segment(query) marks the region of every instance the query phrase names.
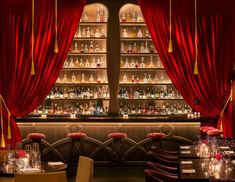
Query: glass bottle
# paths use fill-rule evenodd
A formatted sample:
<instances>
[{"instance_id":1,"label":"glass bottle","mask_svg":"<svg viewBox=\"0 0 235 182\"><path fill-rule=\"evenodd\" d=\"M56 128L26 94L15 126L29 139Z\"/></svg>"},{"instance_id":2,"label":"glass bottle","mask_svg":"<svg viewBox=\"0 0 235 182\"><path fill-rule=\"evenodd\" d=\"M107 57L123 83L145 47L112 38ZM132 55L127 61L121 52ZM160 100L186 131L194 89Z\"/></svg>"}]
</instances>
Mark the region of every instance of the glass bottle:
<instances>
[{"instance_id":1,"label":"glass bottle","mask_svg":"<svg viewBox=\"0 0 235 182\"><path fill-rule=\"evenodd\" d=\"M158 83L158 79L157 74L155 74L154 81L154 83Z\"/></svg>"},{"instance_id":2,"label":"glass bottle","mask_svg":"<svg viewBox=\"0 0 235 182\"><path fill-rule=\"evenodd\" d=\"M85 67L88 68L90 67L89 59L87 57Z\"/></svg>"},{"instance_id":3,"label":"glass bottle","mask_svg":"<svg viewBox=\"0 0 235 182\"><path fill-rule=\"evenodd\" d=\"M147 53L149 53L148 44L147 40L145 43L145 45L144 52Z\"/></svg>"},{"instance_id":4,"label":"glass bottle","mask_svg":"<svg viewBox=\"0 0 235 182\"><path fill-rule=\"evenodd\" d=\"M69 64L67 58L66 58L63 66L64 68L68 68Z\"/></svg>"},{"instance_id":5,"label":"glass bottle","mask_svg":"<svg viewBox=\"0 0 235 182\"><path fill-rule=\"evenodd\" d=\"M67 81L67 76L68 75L64 74L63 81L63 83L67 83L68 79Z\"/></svg>"},{"instance_id":6,"label":"glass bottle","mask_svg":"<svg viewBox=\"0 0 235 182\"><path fill-rule=\"evenodd\" d=\"M82 37L81 25L80 27L79 25L78 34L77 36L79 37Z\"/></svg>"},{"instance_id":7,"label":"glass bottle","mask_svg":"<svg viewBox=\"0 0 235 182\"><path fill-rule=\"evenodd\" d=\"M132 75L131 80L132 83L135 83L135 75Z\"/></svg>"},{"instance_id":8,"label":"glass bottle","mask_svg":"<svg viewBox=\"0 0 235 182\"><path fill-rule=\"evenodd\" d=\"M79 44L75 43L74 48L74 52L79 52L78 49L78 45Z\"/></svg>"},{"instance_id":9,"label":"glass bottle","mask_svg":"<svg viewBox=\"0 0 235 182\"><path fill-rule=\"evenodd\" d=\"M160 82L164 82L164 75L165 74L161 73L160 80Z\"/></svg>"},{"instance_id":10,"label":"glass bottle","mask_svg":"<svg viewBox=\"0 0 235 182\"><path fill-rule=\"evenodd\" d=\"M101 31L101 36L99 37L104 38L106 37L105 30L103 28Z\"/></svg>"},{"instance_id":11,"label":"glass bottle","mask_svg":"<svg viewBox=\"0 0 235 182\"><path fill-rule=\"evenodd\" d=\"M87 27L86 37L89 38L90 38L90 29L91 28Z\"/></svg>"},{"instance_id":12,"label":"glass bottle","mask_svg":"<svg viewBox=\"0 0 235 182\"><path fill-rule=\"evenodd\" d=\"M80 53L84 53L84 44L81 44Z\"/></svg>"},{"instance_id":13,"label":"glass bottle","mask_svg":"<svg viewBox=\"0 0 235 182\"><path fill-rule=\"evenodd\" d=\"M135 63L133 58L131 61L131 68L135 68Z\"/></svg>"},{"instance_id":14,"label":"glass bottle","mask_svg":"<svg viewBox=\"0 0 235 182\"><path fill-rule=\"evenodd\" d=\"M125 13L123 13L121 18L121 22L126 22L126 18Z\"/></svg>"},{"instance_id":15,"label":"glass bottle","mask_svg":"<svg viewBox=\"0 0 235 182\"><path fill-rule=\"evenodd\" d=\"M145 36L146 38L150 38L150 35L148 30L146 30Z\"/></svg>"},{"instance_id":16,"label":"glass bottle","mask_svg":"<svg viewBox=\"0 0 235 182\"><path fill-rule=\"evenodd\" d=\"M126 73L124 73L123 78L123 83L127 83L127 77Z\"/></svg>"},{"instance_id":17,"label":"glass bottle","mask_svg":"<svg viewBox=\"0 0 235 182\"><path fill-rule=\"evenodd\" d=\"M98 44L96 44L94 52L100 52L100 49Z\"/></svg>"},{"instance_id":18,"label":"glass bottle","mask_svg":"<svg viewBox=\"0 0 235 182\"><path fill-rule=\"evenodd\" d=\"M136 22L137 21L136 18L135 12L133 12L132 15L131 22Z\"/></svg>"},{"instance_id":19,"label":"glass bottle","mask_svg":"<svg viewBox=\"0 0 235 182\"><path fill-rule=\"evenodd\" d=\"M127 13L127 17L126 20L127 22L131 22L131 20L130 13Z\"/></svg>"},{"instance_id":20,"label":"glass bottle","mask_svg":"<svg viewBox=\"0 0 235 182\"><path fill-rule=\"evenodd\" d=\"M130 45L128 45L127 53L132 53L133 49L132 51L132 46Z\"/></svg>"},{"instance_id":21,"label":"glass bottle","mask_svg":"<svg viewBox=\"0 0 235 182\"><path fill-rule=\"evenodd\" d=\"M91 67L94 68L96 67L95 58L93 58L92 62Z\"/></svg>"},{"instance_id":22,"label":"glass bottle","mask_svg":"<svg viewBox=\"0 0 235 182\"><path fill-rule=\"evenodd\" d=\"M93 41L90 41L89 50L89 52L93 52L94 50L94 48Z\"/></svg>"},{"instance_id":23,"label":"glass bottle","mask_svg":"<svg viewBox=\"0 0 235 182\"><path fill-rule=\"evenodd\" d=\"M137 18L137 22L143 22L143 18L141 13L139 12L138 11Z\"/></svg>"},{"instance_id":24,"label":"glass bottle","mask_svg":"<svg viewBox=\"0 0 235 182\"><path fill-rule=\"evenodd\" d=\"M81 38L82 37L86 37L86 32L84 27L82 30Z\"/></svg>"},{"instance_id":25,"label":"glass bottle","mask_svg":"<svg viewBox=\"0 0 235 182\"><path fill-rule=\"evenodd\" d=\"M94 37L94 32L92 28L90 31L90 37Z\"/></svg>"},{"instance_id":26,"label":"glass bottle","mask_svg":"<svg viewBox=\"0 0 235 182\"><path fill-rule=\"evenodd\" d=\"M134 43L133 50L132 52L135 53L139 52L137 51L137 47L136 43Z\"/></svg>"},{"instance_id":27,"label":"glass bottle","mask_svg":"<svg viewBox=\"0 0 235 182\"><path fill-rule=\"evenodd\" d=\"M151 84L152 82L151 74L148 74L148 77L147 82Z\"/></svg>"},{"instance_id":28,"label":"glass bottle","mask_svg":"<svg viewBox=\"0 0 235 182\"><path fill-rule=\"evenodd\" d=\"M128 60L128 58L126 58L124 66L124 68L129 68L130 66Z\"/></svg>"},{"instance_id":29,"label":"glass bottle","mask_svg":"<svg viewBox=\"0 0 235 182\"><path fill-rule=\"evenodd\" d=\"M98 29L96 29L95 36L95 37L99 38L97 37L100 37L100 34Z\"/></svg>"},{"instance_id":30,"label":"glass bottle","mask_svg":"<svg viewBox=\"0 0 235 182\"><path fill-rule=\"evenodd\" d=\"M102 57L101 56L100 63L100 67L104 68L105 66L104 58Z\"/></svg>"},{"instance_id":31,"label":"glass bottle","mask_svg":"<svg viewBox=\"0 0 235 182\"><path fill-rule=\"evenodd\" d=\"M88 45L86 43L84 46L84 53L88 53L89 52Z\"/></svg>"},{"instance_id":32,"label":"glass bottle","mask_svg":"<svg viewBox=\"0 0 235 182\"><path fill-rule=\"evenodd\" d=\"M77 68L79 67L79 63L78 58L77 56L75 62L74 66Z\"/></svg>"},{"instance_id":33,"label":"glass bottle","mask_svg":"<svg viewBox=\"0 0 235 182\"><path fill-rule=\"evenodd\" d=\"M105 22L105 11L103 7L102 8L102 9L100 13L100 22Z\"/></svg>"},{"instance_id":34,"label":"glass bottle","mask_svg":"<svg viewBox=\"0 0 235 182\"><path fill-rule=\"evenodd\" d=\"M124 47L124 43L122 43L121 46L121 53L125 53Z\"/></svg>"},{"instance_id":35,"label":"glass bottle","mask_svg":"<svg viewBox=\"0 0 235 182\"><path fill-rule=\"evenodd\" d=\"M74 66L73 56L72 58L71 56L70 61L69 67L74 68L75 64Z\"/></svg>"},{"instance_id":36,"label":"glass bottle","mask_svg":"<svg viewBox=\"0 0 235 182\"><path fill-rule=\"evenodd\" d=\"M86 74L82 73L81 82L84 83L85 81L85 75Z\"/></svg>"},{"instance_id":37,"label":"glass bottle","mask_svg":"<svg viewBox=\"0 0 235 182\"><path fill-rule=\"evenodd\" d=\"M140 52L141 53L145 53L144 43L141 43Z\"/></svg>"},{"instance_id":38,"label":"glass bottle","mask_svg":"<svg viewBox=\"0 0 235 182\"><path fill-rule=\"evenodd\" d=\"M89 19L86 13L84 13L83 20L83 22L88 22L88 18Z\"/></svg>"},{"instance_id":39,"label":"glass bottle","mask_svg":"<svg viewBox=\"0 0 235 182\"><path fill-rule=\"evenodd\" d=\"M144 76L143 83L147 83L148 82L147 75L145 72Z\"/></svg>"},{"instance_id":40,"label":"glass bottle","mask_svg":"<svg viewBox=\"0 0 235 182\"><path fill-rule=\"evenodd\" d=\"M90 83L93 83L94 81L93 74L91 74L89 80Z\"/></svg>"},{"instance_id":41,"label":"glass bottle","mask_svg":"<svg viewBox=\"0 0 235 182\"><path fill-rule=\"evenodd\" d=\"M81 58L80 60L79 67L82 68L84 67L83 59Z\"/></svg>"},{"instance_id":42,"label":"glass bottle","mask_svg":"<svg viewBox=\"0 0 235 182\"><path fill-rule=\"evenodd\" d=\"M101 77L98 73L97 79L97 83L101 83L102 82Z\"/></svg>"},{"instance_id":43,"label":"glass bottle","mask_svg":"<svg viewBox=\"0 0 235 182\"><path fill-rule=\"evenodd\" d=\"M71 79L73 84L74 83L76 82L76 77L74 73L73 72Z\"/></svg>"},{"instance_id":44,"label":"glass bottle","mask_svg":"<svg viewBox=\"0 0 235 182\"><path fill-rule=\"evenodd\" d=\"M139 68L139 65L138 60L135 60L135 68Z\"/></svg>"},{"instance_id":45,"label":"glass bottle","mask_svg":"<svg viewBox=\"0 0 235 182\"><path fill-rule=\"evenodd\" d=\"M101 60L98 58L97 60L96 67L99 67L97 68L101 67Z\"/></svg>"},{"instance_id":46,"label":"glass bottle","mask_svg":"<svg viewBox=\"0 0 235 182\"><path fill-rule=\"evenodd\" d=\"M126 29L123 29L122 36L123 37L125 38L129 36L128 35Z\"/></svg>"},{"instance_id":47,"label":"glass bottle","mask_svg":"<svg viewBox=\"0 0 235 182\"><path fill-rule=\"evenodd\" d=\"M99 6L96 11L96 22L101 22L100 15L100 11Z\"/></svg>"},{"instance_id":48,"label":"glass bottle","mask_svg":"<svg viewBox=\"0 0 235 182\"><path fill-rule=\"evenodd\" d=\"M150 46L150 53L155 53L155 49L152 43Z\"/></svg>"},{"instance_id":49,"label":"glass bottle","mask_svg":"<svg viewBox=\"0 0 235 182\"><path fill-rule=\"evenodd\" d=\"M141 57L140 69L141 68L145 68L144 57Z\"/></svg>"},{"instance_id":50,"label":"glass bottle","mask_svg":"<svg viewBox=\"0 0 235 182\"><path fill-rule=\"evenodd\" d=\"M141 29L139 29L137 35L137 37L142 38L140 37L144 37L143 36Z\"/></svg>"},{"instance_id":51,"label":"glass bottle","mask_svg":"<svg viewBox=\"0 0 235 182\"><path fill-rule=\"evenodd\" d=\"M150 58L149 68L154 68L155 67L153 63L153 57L151 55Z\"/></svg>"}]
</instances>

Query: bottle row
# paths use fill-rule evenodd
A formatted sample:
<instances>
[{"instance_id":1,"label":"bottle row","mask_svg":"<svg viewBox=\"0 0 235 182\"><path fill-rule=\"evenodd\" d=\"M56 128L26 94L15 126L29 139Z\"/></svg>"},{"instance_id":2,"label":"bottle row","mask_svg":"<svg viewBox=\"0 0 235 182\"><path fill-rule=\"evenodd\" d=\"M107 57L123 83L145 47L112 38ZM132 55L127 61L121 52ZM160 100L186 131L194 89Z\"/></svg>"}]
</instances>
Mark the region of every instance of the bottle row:
<instances>
[{"instance_id":1,"label":"bottle row","mask_svg":"<svg viewBox=\"0 0 235 182\"><path fill-rule=\"evenodd\" d=\"M165 83L169 80L167 78L166 80L164 73L162 72L158 74L155 74L154 78L153 76L152 78L152 74L148 73L149 74L145 73L143 75L139 74L137 76L134 74L128 75L127 73L123 73L123 75L120 81L120 83L126 84L125 83L143 84L152 84Z\"/></svg>"},{"instance_id":2,"label":"bottle row","mask_svg":"<svg viewBox=\"0 0 235 182\"><path fill-rule=\"evenodd\" d=\"M98 104L93 102L89 102L89 104L81 104L77 103L73 105L74 104L68 104L65 106L52 103L51 102L50 106L41 106L34 110L31 114L32 115L40 115L44 114L49 115L73 115L96 115L94 116L101 115L107 115L108 113L108 106L98 105Z\"/></svg>"},{"instance_id":3,"label":"bottle row","mask_svg":"<svg viewBox=\"0 0 235 182\"><path fill-rule=\"evenodd\" d=\"M80 75L73 73L72 74L70 78L66 75L68 74L64 74L63 78L60 77L60 75L57 79L56 83L107 83L107 77L105 75L97 74L93 74L87 75L84 73L78 74Z\"/></svg>"},{"instance_id":4,"label":"bottle row","mask_svg":"<svg viewBox=\"0 0 235 182\"><path fill-rule=\"evenodd\" d=\"M75 37L82 38L106 38L106 36L105 29L103 28L100 29L98 26L98 28L96 27L94 32L94 29L89 27L90 26L86 27L83 26L83 29L80 25L78 29L76 32L74 37L77 38Z\"/></svg>"},{"instance_id":5,"label":"bottle row","mask_svg":"<svg viewBox=\"0 0 235 182\"><path fill-rule=\"evenodd\" d=\"M70 52L75 53L104 53L106 52L106 48L105 44L99 45L101 44L95 44L94 46L93 41L90 41L90 42L89 46L86 42L85 44L81 43L78 48L78 43L75 42L74 45L73 44L70 48Z\"/></svg>"},{"instance_id":6,"label":"bottle row","mask_svg":"<svg viewBox=\"0 0 235 182\"><path fill-rule=\"evenodd\" d=\"M126 12L122 12L120 16L120 22L144 22L144 19L141 12L139 11L130 11Z\"/></svg>"},{"instance_id":7,"label":"bottle row","mask_svg":"<svg viewBox=\"0 0 235 182\"><path fill-rule=\"evenodd\" d=\"M159 105L161 104L159 104L155 105L151 103L144 103L130 104L126 104L120 103L120 114L123 115L171 115L176 114L174 115L181 114L185 114L192 113L192 109L186 105L182 104L175 104L167 102L167 103Z\"/></svg>"},{"instance_id":8,"label":"bottle row","mask_svg":"<svg viewBox=\"0 0 235 182\"><path fill-rule=\"evenodd\" d=\"M73 57L70 57L69 62L67 57L64 63L63 68L105 68L106 66L105 61L103 57L93 57L92 60L92 62L90 58L84 58L86 59L82 58L78 59L78 57L75 58L75 62Z\"/></svg>"},{"instance_id":9,"label":"bottle row","mask_svg":"<svg viewBox=\"0 0 235 182\"><path fill-rule=\"evenodd\" d=\"M135 53L133 54L138 53L153 53L151 54L157 53L153 44L152 43L149 47L148 45L148 41L145 41L145 43L141 42L143 43L138 43L138 44L134 42L132 46L131 44L126 45L123 43L121 43L121 53Z\"/></svg>"},{"instance_id":10,"label":"bottle row","mask_svg":"<svg viewBox=\"0 0 235 182\"><path fill-rule=\"evenodd\" d=\"M125 58L125 62L124 59L121 59L121 63L120 63L121 68L163 68L163 66L161 62L159 57L157 55L156 59L157 58L155 62L157 63L154 63L153 56L149 56L149 58L141 57L139 61L139 59L131 59L130 63L129 60L129 58ZM148 64L146 63L147 61L148 63Z\"/></svg>"},{"instance_id":11,"label":"bottle row","mask_svg":"<svg viewBox=\"0 0 235 182\"><path fill-rule=\"evenodd\" d=\"M137 28L134 29L130 29L132 30L124 28L122 31L121 37L124 38L151 38L151 37L148 30L146 28L145 33L142 32L145 30L143 30L139 28L138 28L137 32L135 29Z\"/></svg>"},{"instance_id":12,"label":"bottle row","mask_svg":"<svg viewBox=\"0 0 235 182\"><path fill-rule=\"evenodd\" d=\"M89 16L88 13L83 13L80 19L80 22L107 22L107 12L104 7L97 7L96 10L96 16Z\"/></svg>"},{"instance_id":13,"label":"bottle row","mask_svg":"<svg viewBox=\"0 0 235 182\"><path fill-rule=\"evenodd\" d=\"M118 98L123 99L183 99L181 95L178 92L178 91L171 86L167 87L161 86L157 86L159 87L151 88L148 87L144 89L139 87L135 88L125 87L120 87L118 93Z\"/></svg>"},{"instance_id":14,"label":"bottle row","mask_svg":"<svg viewBox=\"0 0 235 182\"><path fill-rule=\"evenodd\" d=\"M58 88L58 87L53 88L49 94L47 95L47 99L86 99L109 99L109 91L108 87L103 86L91 87L87 87L79 86L77 87L70 87L72 88L62 87Z\"/></svg>"}]
</instances>

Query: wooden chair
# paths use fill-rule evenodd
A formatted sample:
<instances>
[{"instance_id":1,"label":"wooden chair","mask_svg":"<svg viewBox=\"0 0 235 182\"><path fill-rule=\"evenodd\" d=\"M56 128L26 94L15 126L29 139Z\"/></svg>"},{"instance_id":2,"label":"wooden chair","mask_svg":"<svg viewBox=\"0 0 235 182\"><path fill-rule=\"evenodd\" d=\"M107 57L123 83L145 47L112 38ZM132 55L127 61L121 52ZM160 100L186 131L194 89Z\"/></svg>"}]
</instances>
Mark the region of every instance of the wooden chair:
<instances>
[{"instance_id":1,"label":"wooden chair","mask_svg":"<svg viewBox=\"0 0 235 182\"><path fill-rule=\"evenodd\" d=\"M93 182L93 178L94 164L94 160L90 158L82 156L79 156L78 168L77 169L76 182Z\"/></svg>"},{"instance_id":2,"label":"wooden chair","mask_svg":"<svg viewBox=\"0 0 235 182\"><path fill-rule=\"evenodd\" d=\"M16 173L15 176L15 182L66 182L66 172L64 171L59 171L57 172L48 172L42 173Z\"/></svg>"}]
</instances>

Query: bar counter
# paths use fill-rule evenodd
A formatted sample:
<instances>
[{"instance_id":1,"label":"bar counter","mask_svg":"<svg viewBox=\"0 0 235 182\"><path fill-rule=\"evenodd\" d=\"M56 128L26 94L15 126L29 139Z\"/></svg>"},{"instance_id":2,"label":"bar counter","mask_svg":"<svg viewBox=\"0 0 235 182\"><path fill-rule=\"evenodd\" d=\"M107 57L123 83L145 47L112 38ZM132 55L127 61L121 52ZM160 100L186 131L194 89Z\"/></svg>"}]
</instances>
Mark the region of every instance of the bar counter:
<instances>
[{"instance_id":1,"label":"bar counter","mask_svg":"<svg viewBox=\"0 0 235 182\"><path fill-rule=\"evenodd\" d=\"M87 136L84 140L85 150L85 155L95 159L96 163L107 163L107 162L112 154L111 148L110 148L112 140L108 138L108 134L114 132L125 132L128 136L124 140L124 145L122 149L128 163L142 163L147 160L147 152L152 140L146 137L147 134L151 132L162 132L166 134L166 137L162 140L163 148L177 150L179 145L192 144L199 132L199 128L202 122L208 120L208 118L200 117L201 118L173 117L164 116L160 117L130 117L126 118L120 117L112 117L108 116L106 117L82 117L78 118L62 117L45 117L47 118L37 117L17 118L17 123L20 129L23 142L24 145L30 142L27 138L27 134L33 132L39 132L46 135L46 140L42 141L43 149L43 153L47 161L48 160L60 160L65 162L68 157L70 144L70 140L67 136L68 133L75 132L83 132L87 134Z\"/></svg>"}]
</instances>

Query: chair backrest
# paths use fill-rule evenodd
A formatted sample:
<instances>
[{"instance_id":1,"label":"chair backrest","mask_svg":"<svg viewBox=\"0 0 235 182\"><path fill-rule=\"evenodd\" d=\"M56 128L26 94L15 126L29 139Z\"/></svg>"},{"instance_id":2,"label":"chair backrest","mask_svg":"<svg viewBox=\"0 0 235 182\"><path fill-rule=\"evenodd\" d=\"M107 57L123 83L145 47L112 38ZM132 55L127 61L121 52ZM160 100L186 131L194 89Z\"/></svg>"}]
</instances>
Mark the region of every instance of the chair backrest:
<instances>
[{"instance_id":1,"label":"chair backrest","mask_svg":"<svg viewBox=\"0 0 235 182\"><path fill-rule=\"evenodd\" d=\"M3 162L6 155L7 155L7 151L5 150L0 150L0 162Z\"/></svg>"},{"instance_id":2,"label":"chair backrest","mask_svg":"<svg viewBox=\"0 0 235 182\"><path fill-rule=\"evenodd\" d=\"M161 164L149 161L147 161L147 167L150 169L159 170L163 172L170 173L173 175L174 174L178 174L178 169L177 167L173 167L166 165Z\"/></svg>"},{"instance_id":3,"label":"chair backrest","mask_svg":"<svg viewBox=\"0 0 235 182\"><path fill-rule=\"evenodd\" d=\"M79 159L77 171L76 182L93 182L93 176L94 164L94 160L90 158L82 156L79 156Z\"/></svg>"},{"instance_id":4,"label":"chair backrest","mask_svg":"<svg viewBox=\"0 0 235 182\"><path fill-rule=\"evenodd\" d=\"M179 181L179 179L178 175L172 175L159 171L158 171L151 169L146 169L145 171L144 169L145 179L146 177L146 182L165 182L163 181L171 182L175 182Z\"/></svg>"},{"instance_id":5,"label":"chair backrest","mask_svg":"<svg viewBox=\"0 0 235 182\"><path fill-rule=\"evenodd\" d=\"M59 171L57 172L34 173L16 173L15 176L15 182L66 182L66 171Z\"/></svg>"}]
</instances>

